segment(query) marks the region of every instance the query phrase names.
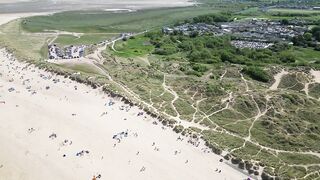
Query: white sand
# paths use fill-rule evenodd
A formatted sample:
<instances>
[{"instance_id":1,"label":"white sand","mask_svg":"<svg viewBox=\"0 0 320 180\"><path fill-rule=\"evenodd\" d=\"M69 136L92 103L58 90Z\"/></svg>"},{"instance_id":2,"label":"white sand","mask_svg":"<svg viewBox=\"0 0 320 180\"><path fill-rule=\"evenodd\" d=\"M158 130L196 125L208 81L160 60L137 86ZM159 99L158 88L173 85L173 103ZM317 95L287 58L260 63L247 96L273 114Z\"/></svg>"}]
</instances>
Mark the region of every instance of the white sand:
<instances>
[{"instance_id":1,"label":"white sand","mask_svg":"<svg viewBox=\"0 0 320 180\"><path fill-rule=\"evenodd\" d=\"M89 180L94 175L102 174L101 179L112 179L116 180L133 179L173 180L182 179L186 180L227 179L244 179L246 176L235 169L224 163L218 162L221 157L211 153L204 153L202 143L197 148L186 141L190 138L184 137L184 141L177 141L178 135L169 129L162 128L160 124L155 125L151 122L157 121L148 116L136 116L141 110L133 106L128 112L119 108L128 107L121 102L110 98L97 90L93 90L86 86L21 63L8 58L2 48L0 52L0 110L0 141L1 145L0 152L0 180L18 180L30 179L63 180L78 179ZM123 138L120 143L113 139L113 135L128 129L128 137ZM83 150L88 150L89 154L79 157L75 154ZM54 139L48 138L54 132L58 137ZM104 105L111 101L116 103L112 106ZM59 83L54 83L52 79L59 79ZM215 168L222 169L221 173L216 172ZM68 140L67 145L63 145L63 140ZM146 168L144 172L139 172L142 167ZM7 90L13 87L15 90L11 92ZM156 146L160 151L153 150ZM107 115L100 116L106 111ZM175 155L175 151L182 152ZM138 138L133 134L138 133Z\"/></svg>"},{"instance_id":2,"label":"white sand","mask_svg":"<svg viewBox=\"0 0 320 180\"><path fill-rule=\"evenodd\" d=\"M314 82L319 83L320 83L320 71L311 70L310 72L311 74L314 78Z\"/></svg>"},{"instance_id":3,"label":"white sand","mask_svg":"<svg viewBox=\"0 0 320 180\"><path fill-rule=\"evenodd\" d=\"M288 74L290 72L288 72L283 69L283 70L274 76L275 81L269 89L272 90L277 90L283 76Z\"/></svg>"}]
</instances>

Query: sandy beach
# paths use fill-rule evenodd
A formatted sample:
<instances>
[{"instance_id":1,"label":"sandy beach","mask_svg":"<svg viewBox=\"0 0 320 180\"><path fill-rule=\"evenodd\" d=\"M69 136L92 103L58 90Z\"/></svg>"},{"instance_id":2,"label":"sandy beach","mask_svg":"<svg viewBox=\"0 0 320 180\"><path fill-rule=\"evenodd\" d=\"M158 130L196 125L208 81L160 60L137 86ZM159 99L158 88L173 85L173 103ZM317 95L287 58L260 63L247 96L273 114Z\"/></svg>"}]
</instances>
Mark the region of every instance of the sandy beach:
<instances>
[{"instance_id":1,"label":"sandy beach","mask_svg":"<svg viewBox=\"0 0 320 180\"><path fill-rule=\"evenodd\" d=\"M93 89L87 86L39 69L33 66L18 61L4 49L0 49L0 141L1 145L0 152L0 180L38 180L42 179L51 180L68 180L72 179L83 180L91 180L95 175L99 179L105 179L122 180L126 179L137 180L175 180L179 179L190 180L227 179L231 180L244 179L248 177L235 168L223 162L219 162L221 157L212 153L201 140L182 136L163 126L155 119L149 116L137 107L131 107L116 99L110 97L99 89ZM9 16L0 16L0 25L13 19L31 14L13 14Z\"/></svg>"}]
</instances>

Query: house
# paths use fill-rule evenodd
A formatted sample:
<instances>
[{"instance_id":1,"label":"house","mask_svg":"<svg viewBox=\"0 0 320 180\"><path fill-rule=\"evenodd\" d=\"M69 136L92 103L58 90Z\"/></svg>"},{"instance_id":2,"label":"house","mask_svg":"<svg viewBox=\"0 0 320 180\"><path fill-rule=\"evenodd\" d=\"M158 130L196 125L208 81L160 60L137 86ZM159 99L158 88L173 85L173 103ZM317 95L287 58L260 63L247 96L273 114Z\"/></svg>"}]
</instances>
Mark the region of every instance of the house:
<instances>
[{"instance_id":1,"label":"house","mask_svg":"<svg viewBox=\"0 0 320 180\"><path fill-rule=\"evenodd\" d=\"M314 7L311 9L316 10L320 10L320 7Z\"/></svg>"}]
</instances>

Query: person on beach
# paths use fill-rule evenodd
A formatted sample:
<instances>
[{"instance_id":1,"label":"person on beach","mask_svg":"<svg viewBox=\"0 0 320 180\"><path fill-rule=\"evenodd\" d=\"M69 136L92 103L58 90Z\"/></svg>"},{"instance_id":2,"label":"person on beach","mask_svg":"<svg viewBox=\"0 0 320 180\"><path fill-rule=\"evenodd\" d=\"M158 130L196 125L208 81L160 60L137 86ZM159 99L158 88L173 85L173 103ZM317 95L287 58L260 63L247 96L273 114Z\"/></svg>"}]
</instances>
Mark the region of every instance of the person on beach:
<instances>
[{"instance_id":1,"label":"person on beach","mask_svg":"<svg viewBox=\"0 0 320 180\"><path fill-rule=\"evenodd\" d=\"M147 169L143 166L140 170L140 172L142 172L146 170Z\"/></svg>"}]
</instances>

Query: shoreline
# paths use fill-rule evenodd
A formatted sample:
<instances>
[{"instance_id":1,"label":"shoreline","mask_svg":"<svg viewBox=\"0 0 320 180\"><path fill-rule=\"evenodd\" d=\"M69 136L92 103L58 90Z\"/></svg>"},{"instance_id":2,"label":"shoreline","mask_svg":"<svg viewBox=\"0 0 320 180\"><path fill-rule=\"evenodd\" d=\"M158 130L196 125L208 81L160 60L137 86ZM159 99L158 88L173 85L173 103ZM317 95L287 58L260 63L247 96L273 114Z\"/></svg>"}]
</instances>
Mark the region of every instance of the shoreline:
<instances>
[{"instance_id":1,"label":"shoreline","mask_svg":"<svg viewBox=\"0 0 320 180\"><path fill-rule=\"evenodd\" d=\"M199 173L196 174L201 174L203 176L201 179L207 179L206 177L220 177L228 178L229 175L231 177L233 173L233 178L230 179L234 179L235 177L243 177L244 179L245 175L239 172L239 174L236 173L235 170L231 170L229 168L233 168L227 165L223 165L224 163L217 162L223 157L211 153L206 153L210 151L208 148L204 146L204 142L198 141L201 142L198 148L193 147L190 143L184 141L177 144L176 137L180 135L175 133L166 126L158 127L162 123L148 115L136 116L136 114L143 112L140 108L134 106L128 106L119 100L117 100L110 96L106 97L107 95L104 95L99 89L93 90L85 85L75 82L58 75L36 68L34 65L28 65L15 60L9 62L10 65L14 65L11 67L17 70L19 73L25 72L23 74L25 74L23 79L16 78L21 75L17 75L17 77L11 77L7 75L10 75L9 71L6 72L9 74L2 73L0 91L3 91L4 95L2 98L8 96L10 100L2 100L1 101L5 101L5 104L0 105L3 106L0 111L3 111L2 115L3 122L1 122L1 129L4 128L0 136L3 142L3 138L7 137L9 141L4 141L8 143L4 147L9 147L12 146L11 143L16 143L16 141L21 142L22 144L19 144L21 146L31 150L28 150L27 156L31 153L33 158L36 158L31 161L35 161L39 163L45 163L46 162L44 158L47 157L50 159L50 162L56 159L66 161L62 159L68 159L64 157L56 156L56 152L62 156L59 152L63 148L59 147L57 152L53 150L45 148L46 146L52 146L50 138L46 137L50 135L51 131L43 132L48 129L47 125L46 123L51 124L50 127L56 126L57 129L54 132L59 131L57 134L59 138L60 134L65 134L66 137L69 133L62 130L65 128L69 129L73 134L77 134L79 132L75 130L77 127L75 126L59 127L60 125L55 124L54 121L52 122L53 118L61 123L66 123L62 119L56 119L56 117L51 117L51 121L50 118L48 120L42 120L39 126L39 119L27 112L31 111L25 111L22 113L22 117L19 115L21 113L13 114L17 109L25 108L29 106L32 107L33 103L27 105L23 103L24 101L20 101L19 98L28 99L32 102L32 98L36 98L37 96L44 96L47 102L45 103L48 108L53 108L53 110L57 102L57 98L52 98L56 96L60 96L58 94L62 93L54 92L55 88L58 88L59 91L64 89L64 83L62 85L59 82L65 81L66 83L69 86L67 92L71 93L66 96L68 98L63 100L63 97L59 97L61 102L59 102L59 106L62 106L63 109L60 109L63 112L63 109L74 112L77 108L66 108L68 106L62 102L67 101L65 103L71 103L72 101L77 101L76 104L72 103L75 106L79 105L77 103L82 100L78 100L78 98L83 96L86 101L82 103L89 104L92 106L97 107L92 109L93 112L99 106L96 106L97 102L100 102L100 104L109 100L116 103L115 104L120 104L118 108L113 108L114 105L112 105L112 110L108 110L106 115L103 116L112 116L114 111L118 111L114 117L119 116L119 120L110 120L113 121L112 125L108 122L101 122L101 120L93 120L96 121L97 124L87 122L89 117L91 116L91 113L88 113L88 115L85 115L86 117L80 120L80 122L86 124L86 126L93 127L98 131L107 131L114 128L120 130L120 129L126 129L123 127L123 123L130 122L131 125L126 127L134 128L135 130L130 130L131 131L139 131L139 128L146 126L147 128L143 130L140 130L139 134L144 134L150 131L150 134L145 137L142 135L141 137L146 139L140 142L139 146L143 146L137 149L141 149L141 154L143 149L148 149L149 145L146 145L145 141L150 141L150 137L160 139L156 141L156 144L163 144L160 147L161 149L160 152L152 150L144 152L150 156L139 163L141 163L153 161L153 158L159 154L167 158L171 163L173 159L170 156L176 152L171 147L178 147L179 150L176 150L180 152L190 151L190 153L194 154L192 156L187 156L184 158L184 162L187 162L187 164L191 164L191 162L196 161L196 159L190 160L197 157L198 158L202 157L202 161L210 164L210 167L201 163L192 168L206 169L206 171L199 170ZM31 93L29 90L23 90L23 85L21 86L19 81L25 82L27 74L31 73L32 74L34 73L40 77L35 76L30 76L30 78L35 78L36 82L30 82L33 89L34 86L43 86L43 87L38 87L40 89L36 90L37 92L34 95L27 95ZM101 151L102 146L108 151L114 149L110 146L114 142L111 141L110 143L108 139L111 139L112 136L107 136L107 138L103 140L103 142L109 144L109 147L105 145L98 146L94 145L95 148L90 148L90 154L95 154L95 150ZM129 142L129 145L131 148L127 149L129 147L125 148L120 151L125 151L118 154L118 158L123 157L130 159L138 155L132 155L130 157L127 157L126 153L123 153L135 147L135 143L139 142L131 142L131 141L136 141L131 139L132 136L127 137L132 140L124 140ZM64 114L68 116L67 119L70 119L66 121L68 125L69 123L73 123L73 121L77 121L70 118L77 118L81 116L81 113L85 113L83 112L71 113L76 114L75 117L69 112L69 114ZM120 120L123 114L127 114L123 112L124 110L120 110L123 106L125 110L127 107L131 108L128 111L129 114L131 111L135 112L131 114L127 120ZM30 145L26 145L20 141L29 140L32 145L36 145L39 141L40 144L46 144L46 145L37 146L37 147L44 147L39 150L37 148L30 147ZM155 166L161 169L168 166L167 163L163 164L162 166L156 165L152 163L144 168L147 168L147 171L154 168L152 166ZM84 138L83 135L74 135L73 140L74 144L77 142L78 143L82 144L82 138ZM51 79L59 79L58 83L53 82L46 86L47 87L49 86L49 89L46 89L43 80L50 82L47 78L51 77ZM12 149L10 152L4 152L6 149L2 149L2 153L0 154L5 157L1 157L8 160L7 161L10 161L11 158L5 158L5 157L10 157L11 151L17 151ZM32 137L29 134L34 134L34 132L40 131L39 132L41 135L44 135L45 137L36 137L37 141L33 141ZM215 172L211 169L212 166L222 167L222 172L229 172L225 174ZM144 174L138 171L136 168L137 172L133 171L129 173L135 174L138 177L133 179L151 179L142 177L139 175ZM44 110L43 104L40 104L44 102L39 99L34 102L34 103L40 103L38 106L40 106L43 111L47 111L46 107ZM41 158L41 160L38 160L39 157L37 157L39 154L38 153L43 154L45 152L50 155ZM15 84L13 92L6 91L12 84ZM106 177L107 172L102 170L99 171L100 174L102 174L102 177ZM188 179L188 178L194 179L195 177L193 177L195 174L192 173L183 179ZM86 157L86 160L91 161L100 161L100 160L93 158L94 160L90 159L91 157ZM163 175L160 175L153 178L168 179L168 177L163 177ZM8 59L3 60L5 57L2 55L0 58L3 62L4 65L6 61L10 60ZM7 126L8 122L3 119L10 119L9 128L5 128L3 126ZM181 176L180 172L179 174L176 173L174 171L171 171L171 175L177 176L180 175ZM176 168L182 168L180 166L185 166L186 163L181 163L180 165L176 165ZM28 124L23 124L23 121L20 120L24 119L30 122ZM87 174L81 174L82 176L87 176L86 179L90 178L88 172L86 172ZM4 168L8 166L6 164L3 165L3 168L0 169L0 175ZM172 149L170 154L169 152L164 152L163 154L162 151L168 151L164 149ZM168 141L174 144L166 146L164 144L167 144ZM131 118L142 118L139 120L130 120ZM10 135L11 133L18 135L19 138ZM8 66L5 67L0 67L0 69L4 71ZM16 159L15 162L27 163ZM80 89L82 92L84 90L84 95L79 94ZM76 170L79 164L76 165L77 166L70 169ZM13 176L7 176L9 180L10 178L16 179ZM46 119L47 117L42 114L41 117ZM74 86L77 86L77 90L73 90ZM101 169L100 165L96 167L96 169ZM165 140L159 137L166 136ZM107 126L102 126L102 124L107 123ZM14 103L10 101L16 101L20 103ZM79 109L87 109L80 106ZM102 112L98 114L103 114L103 110L99 108ZM40 151L41 149L46 149L44 152ZM16 156L20 158L24 159L25 157ZM14 70L11 69L10 72L14 73ZM15 129L25 131L24 133ZM116 146L123 146L117 143ZM96 127L96 125L101 125L101 127ZM113 131L108 133L113 133L118 131ZM8 57L12 57L9 54L7 54ZM158 125L155 125L154 122L157 122ZM115 126L115 124L119 124L112 128L111 126ZM54 156L52 160L49 157ZM15 79L11 82L11 78ZM56 103L50 103L52 101L56 102ZM77 136L83 137L79 139ZM88 146L93 145L87 142L89 145ZM67 158L70 154L66 154ZM72 158L74 162L76 159ZM27 116L31 118L29 120ZM38 121L32 119L38 119ZM31 124L35 124L31 127ZM114 155L117 155L116 151ZM71 167L73 164L69 164ZM32 171L32 168L28 170ZM116 179L122 179L121 177ZM102 118L96 117L98 119ZM147 129L152 129L152 131ZM101 140L96 141L101 142ZM14 154L19 154L19 152ZM153 173L158 172L158 170ZM5 77L5 80L2 79ZM13 126L15 129L12 129ZM92 165L89 165L90 168ZM99 96L103 96L99 98ZM48 116L52 116L52 114ZM67 122L71 120L71 122ZM41 125L41 123L45 123ZM20 126L24 126L24 128ZM85 128L83 127L79 129ZM138 139L140 139L140 135ZM23 154L27 152L21 153ZM40 157L44 155L40 155ZM158 163L162 163L159 161ZM216 159L214 161L211 160ZM10 164L10 162L6 162ZM165 170L170 172L169 170ZM129 177L123 178L124 179ZM6 135L8 133L9 135ZM75 139L78 139L77 141ZM69 147L71 149L72 147ZM199 149L201 147L201 150ZM67 167L64 168L63 169L67 168ZM94 175L94 173L91 172Z\"/></svg>"}]
</instances>

